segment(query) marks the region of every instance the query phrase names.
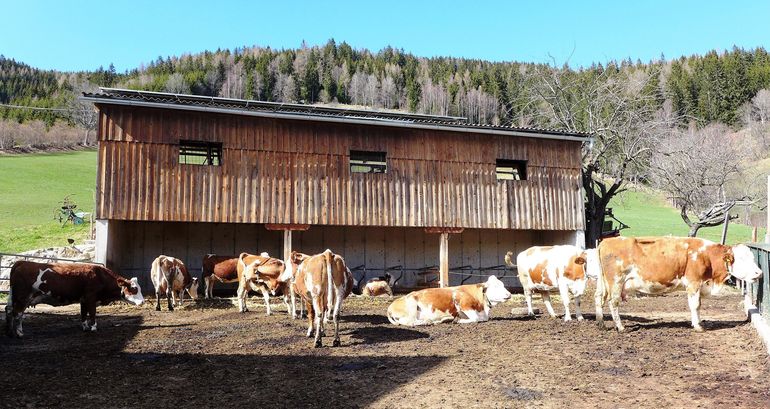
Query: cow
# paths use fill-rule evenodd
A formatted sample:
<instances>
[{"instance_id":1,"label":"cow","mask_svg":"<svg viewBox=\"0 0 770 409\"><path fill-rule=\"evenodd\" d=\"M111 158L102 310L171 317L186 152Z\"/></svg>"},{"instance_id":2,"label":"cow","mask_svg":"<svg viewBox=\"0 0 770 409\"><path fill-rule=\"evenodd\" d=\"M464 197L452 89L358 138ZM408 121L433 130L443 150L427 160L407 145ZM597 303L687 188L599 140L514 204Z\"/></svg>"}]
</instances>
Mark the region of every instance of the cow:
<instances>
[{"instance_id":1,"label":"cow","mask_svg":"<svg viewBox=\"0 0 770 409\"><path fill-rule=\"evenodd\" d=\"M254 255L247 253L241 253L237 263L238 287L237 294L240 312L247 312L246 299L249 290L259 291L263 296L265 302L267 315L271 315L270 294L275 295L282 294L284 303L289 308L287 298L289 292L286 286L286 283L279 280L285 270L285 264L282 260L270 257L268 253L263 252L259 255Z\"/></svg>"},{"instance_id":2,"label":"cow","mask_svg":"<svg viewBox=\"0 0 770 409\"><path fill-rule=\"evenodd\" d=\"M332 346L336 347L341 345L339 334L339 316L344 299L350 295L354 287L354 280L352 274L345 264L344 259L327 248L324 252L312 256L300 255L302 253L292 253L292 257L297 263L294 282L296 291L300 294L306 306L308 313L308 328L306 336L310 337L315 329L314 347L318 348L322 346L321 336L323 332L323 323L330 316L334 326L334 338Z\"/></svg>"},{"instance_id":3,"label":"cow","mask_svg":"<svg viewBox=\"0 0 770 409\"><path fill-rule=\"evenodd\" d=\"M296 295L302 295L302 291L297 287L302 284L297 282L297 273L302 262L311 257L309 255L295 251L292 251L289 257L285 261L285 269L283 274L279 278L279 280L287 285L291 301L290 314L292 319L296 319L298 315L301 318L303 314L304 301L300 300L299 305L299 315L297 312L297 304ZM304 285L300 288L304 289Z\"/></svg>"},{"instance_id":4,"label":"cow","mask_svg":"<svg viewBox=\"0 0 770 409\"><path fill-rule=\"evenodd\" d=\"M362 291L362 295L365 296L375 297L376 296L394 296L391 288L387 281L375 280L370 280L364 287Z\"/></svg>"},{"instance_id":5,"label":"cow","mask_svg":"<svg viewBox=\"0 0 770 409\"><path fill-rule=\"evenodd\" d=\"M40 303L58 307L80 302L82 329L86 331L96 331L96 306L122 299L137 306L142 304L144 300L137 278L125 279L101 265L77 263L39 263L28 261L18 261L12 265L10 273L10 291L6 311L6 334L11 337L23 337L22 323L25 309L29 306L34 306Z\"/></svg>"},{"instance_id":6,"label":"cow","mask_svg":"<svg viewBox=\"0 0 770 409\"><path fill-rule=\"evenodd\" d=\"M540 293L550 317L556 317L550 299L550 292L558 291L564 307L564 321L572 321L569 305L571 293L574 298L576 317L579 322L584 320L580 309L581 297L584 292L589 276L598 277L599 267L595 257L589 257L589 253L596 250L583 250L578 247L570 245L556 245L554 246L535 246L519 253L516 258L516 266L519 279L522 285L529 316L534 316L532 305L532 296L534 292ZM508 251L504 257L506 264L510 267L514 267L512 260L513 253ZM589 259L593 261L592 266L587 264Z\"/></svg>"},{"instance_id":7,"label":"cow","mask_svg":"<svg viewBox=\"0 0 770 409\"><path fill-rule=\"evenodd\" d=\"M164 255L160 255L152 262L151 269L151 280L155 289L156 297L156 310L161 311L160 301L161 295L166 294L168 310L172 312L177 304L177 297L179 298L178 305L183 303L185 290L193 300L198 299L198 279L191 277L186 267L182 261L176 258Z\"/></svg>"},{"instance_id":8,"label":"cow","mask_svg":"<svg viewBox=\"0 0 770 409\"><path fill-rule=\"evenodd\" d=\"M490 317L490 308L511 298L511 294L497 277L492 275L483 283L441 288L431 288L415 291L397 299L390 305L387 311L388 320L395 325L414 326L435 324L453 321L462 324L488 321Z\"/></svg>"},{"instance_id":9,"label":"cow","mask_svg":"<svg viewBox=\"0 0 770 409\"><path fill-rule=\"evenodd\" d=\"M597 283L597 289L595 298L597 324L604 328L603 315L603 304L608 301L611 314L618 331L624 330L618 311L620 302L628 292L637 292L645 294L660 294L678 290L686 290L691 316L692 327L697 331L703 331L699 314L701 299L704 295L715 294L719 292L730 275L745 281L753 281L761 275L761 271L748 247L744 245L727 246L699 238L669 237L642 237L636 238L619 237L602 240L598 248L598 253L601 266L601 276Z\"/></svg>"},{"instance_id":10,"label":"cow","mask_svg":"<svg viewBox=\"0 0 770 409\"><path fill-rule=\"evenodd\" d=\"M202 278L205 284L205 289L204 293L205 298L213 298L213 290L215 282L226 283L238 282L238 273L237 268L238 260L238 256L219 256L210 254L203 257L202 264Z\"/></svg>"}]
</instances>

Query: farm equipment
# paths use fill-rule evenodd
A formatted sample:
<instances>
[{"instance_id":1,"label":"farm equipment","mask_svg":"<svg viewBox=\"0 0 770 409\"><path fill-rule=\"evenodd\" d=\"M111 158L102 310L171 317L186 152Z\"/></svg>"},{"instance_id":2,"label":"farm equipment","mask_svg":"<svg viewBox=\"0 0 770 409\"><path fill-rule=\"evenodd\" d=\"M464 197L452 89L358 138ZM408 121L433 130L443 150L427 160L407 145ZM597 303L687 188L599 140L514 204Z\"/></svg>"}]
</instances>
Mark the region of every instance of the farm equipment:
<instances>
[{"instance_id":1,"label":"farm equipment","mask_svg":"<svg viewBox=\"0 0 770 409\"><path fill-rule=\"evenodd\" d=\"M54 219L59 221L58 222L63 226L70 222L74 225L84 224L85 218L89 214L86 212L78 211L76 212L77 205L71 198L72 195L68 195L59 203L61 205L54 212Z\"/></svg>"},{"instance_id":2,"label":"farm equipment","mask_svg":"<svg viewBox=\"0 0 770 409\"><path fill-rule=\"evenodd\" d=\"M612 208L606 208L604 218L600 240L612 237L616 237L620 236L620 231L625 229L630 227L624 223L616 218L613 213Z\"/></svg>"}]
</instances>

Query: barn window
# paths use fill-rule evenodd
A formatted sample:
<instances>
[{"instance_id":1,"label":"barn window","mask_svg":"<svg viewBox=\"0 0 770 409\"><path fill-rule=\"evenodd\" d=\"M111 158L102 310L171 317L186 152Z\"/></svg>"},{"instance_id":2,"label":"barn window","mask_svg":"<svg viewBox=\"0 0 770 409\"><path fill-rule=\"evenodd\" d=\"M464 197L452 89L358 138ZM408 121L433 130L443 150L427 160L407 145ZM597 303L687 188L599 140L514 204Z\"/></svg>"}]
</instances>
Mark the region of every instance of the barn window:
<instances>
[{"instance_id":1,"label":"barn window","mask_svg":"<svg viewBox=\"0 0 770 409\"><path fill-rule=\"evenodd\" d=\"M526 167L527 161L523 160L519 160L497 159L496 164L496 174L497 180L526 180L527 176Z\"/></svg>"},{"instance_id":2,"label":"barn window","mask_svg":"<svg viewBox=\"0 0 770 409\"><path fill-rule=\"evenodd\" d=\"M351 173L386 173L387 169L386 152L360 151L350 150L350 169Z\"/></svg>"},{"instance_id":3,"label":"barn window","mask_svg":"<svg viewBox=\"0 0 770 409\"><path fill-rule=\"evenodd\" d=\"M180 140L179 145L179 164L205 165L220 166L222 163L222 143L201 141Z\"/></svg>"}]
</instances>

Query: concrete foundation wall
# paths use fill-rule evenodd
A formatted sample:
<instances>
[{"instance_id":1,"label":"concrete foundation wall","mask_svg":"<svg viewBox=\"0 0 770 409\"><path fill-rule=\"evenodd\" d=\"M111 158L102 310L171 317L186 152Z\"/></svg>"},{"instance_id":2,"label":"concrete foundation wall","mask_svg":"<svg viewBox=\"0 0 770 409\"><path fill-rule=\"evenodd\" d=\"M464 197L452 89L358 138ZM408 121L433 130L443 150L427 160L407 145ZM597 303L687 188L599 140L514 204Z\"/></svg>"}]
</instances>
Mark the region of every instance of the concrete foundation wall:
<instances>
[{"instance_id":1,"label":"concrete foundation wall","mask_svg":"<svg viewBox=\"0 0 770 409\"><path fill-rule=\"evenodd\" d=\"M128 222L110 220L106 259L108 265L128 277L137 276L143 287L150 291L149 271L152 260L161 254L177 257L183 260L193 276L200 276L202 257L207 254L236 255L243 251L252 253L267 252L276 257L282 257L283 239L281 231L267 231L263 225L250 224ZM383 228L344 226L311 226L310 230L293 232L293 249L311 254L320 252L328 248L343 256L356 278L365 279L382 275L387 268L393 268L390 275L401 276L398 286L408 288L418 286L423 280L417 269L439 265L439 234L427 234L422 228ZM484 276L495 274L511 287L520 287L514 271L503 267L505 252L510 251L519 252L533 245L574 244L579 235L574 231L534 231L466 229L462 234L450 234L449 246L450 286L484 281ZM436 279L435 275L428 275L428 279Z\"/></svg>"}]
</instances>

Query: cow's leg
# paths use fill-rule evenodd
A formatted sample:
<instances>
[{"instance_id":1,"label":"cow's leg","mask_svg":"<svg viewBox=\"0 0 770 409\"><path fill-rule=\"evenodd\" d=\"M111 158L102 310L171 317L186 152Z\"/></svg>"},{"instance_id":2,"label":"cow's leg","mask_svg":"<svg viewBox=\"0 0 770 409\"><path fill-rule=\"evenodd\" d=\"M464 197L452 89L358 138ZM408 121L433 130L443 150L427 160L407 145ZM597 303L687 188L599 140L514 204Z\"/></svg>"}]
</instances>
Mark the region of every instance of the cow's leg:
<instances>
[{"instance_id":1,"label":"cow's leg","mask_svg":"<svg viewBox=\"0 0 770 409\"><path fill-rule=\"evenodd\" d=\"M314 320L315 316L314 311L312 305L309 301L303 299L303 304L305 305L308 312L307 314L308 322L308 329L306 335L307 338L310 338L312 336L314 327Z\"/></svg>"},{"instance_id":2,"label":"cow's leg","mask_svg":"<svg viewBox=\"0 0 770 409\"><path fill-rule=\"evenodd\" d=\"M600 275L597 280L595 294L594 293L595 309L595 321L598 327L603 329L605 328L604 321L603 312L603 308L605 297L604 278Z\"/></svg>"},{"instance_id":3,"label":"cow's leg","mask_svg":"<svg viewBox=\"0 0 770 409\"><path fill-rule=\"evenodd\" d=\"M179 306L182 306L183 304L184 295L187 290L186 289L182 289L179 294Z\"/></svg>"},{"instance_id":4,"label":"cow's leg","mask_svg":"<svg viewBox=\"0 0 770 409\"><path fill-rule=\"evenodd\" d=\"M315 311L315 317L314 321L315 329L315 338L314 347L318 348L322 346L322 342L321 337L323 329L324 318L326 314L322 307L323 301L319 297L314 295L312 301L312 307Z\"/></svg>"},{"instance_id":5,"label":"cow's leg","mask_svg":"<svg viewBox=\"0 0 770 409\"><path fill-rule=\"evenodd\" d=\"M696 331L700 332L704 331L700 323L699 311L701 303L701 297L702 293L699 288L688 288L687 292L689 308L690 308L692 326Z\"/></svg>"},{"instance_id":6,"label":"cow's leg","mask_svg":"<svg viewBox=\"0 0 770 409\"><path fill-rule=\"evenodd\" d=\"M297 318L296 313L296 296L294 292L291 284L289 284L290 299L291 303L290 314L292 319L296 319Z\"/></svg>"},{"instance_id":7,"label":"cow's leg","mask_svg":"<svg viewBox=\"0 0 770 409\"><path fill-rule=\"evenodd\" d=\"M212 280L213 276L206 276L208 277L204 277L205 288L204 295L204 299L208 299L212 298L212 288L213 284Z\"/></svg>"},{"instance_id":8,"label":"cow's leg","mask_svg":"<svg viewBox=\"0 0 770 409\"><path fill-rule=\"evenodd\" d=\"M563 318L565 322L572 320L570 311L569 307L570 301L570 295L568 287L564 284L560 283L559 290L561 300L564 307L564 318Z\"/></svg>"},{"instance_id":9,"label":"cow's leg","mask_svg":"<svg viewBox=\"0 0 770 409\"><path fill-rule=\"evenodd\" d=\"M533 290L528 287L524 289L524 291L525 299L527 307L527 311L528 316L533 317L535 316L532 305L532 296Z\"/></svg>"},{"instance_id":10,"label":"cow's leg","mask_svg":"<svg viewBox=\"0 0 770 409\"><path fill-rule=\"evenodd\" d=\"M262 289L261 292L262 293L265 304L266 310L266 315L270 316L272 313L270 301L269 293L266 289Z\"/></svg>"},{"instance_id":11,"label":"cow's leg","mask_svg":"<svg viewBox=\"0 0 770 409\"><path fill-rule=\"evenodd\" d=\"M575 307L576 315L578 321L583 321L584 319L580 308L581 304L581 295L575 295L574 298Z\"/></svg>"},{"instance_id":12,"label":"cow's leg","mask_svg":"<svg viewBox=\"0 0 770 409\"><path fill-rule=\"evenodd\" d=\"M86 306L85 300L81 300L80 305L81 313L81 317L82 327L83 331L87 331L89 329L87 319L87 304Z\"/></svg>"},{"instance_id":13,"label":"cow's leg","mask_svg":"<svg viewBox=\"0 0 770 409\"><path fill-rule=\"evenodd\" d=\"M248 289L245 282L241 280L238 287L237 294L238 301L239 305L239 311L243 313L248 311L246 304L246 296L248 292Z\"/></svg>"},{"instance_id":14,"label":"cow's leg","mask_svg":"<svg viewBox=\"0 0 770 409\"><path fill-rule=\"evenodd\" d=\"M462 324L473 323L482 321L479 312L473 309L465 310L461 311L462 315L466 318L461 318L457 320L457 323Z\"/></svg>"},{"instance_id":15,"label":"cow's leg","mask_svg":"<svg viewBox=\"0 0 770 409\"><path fill-rule=\"evenodd\" d=\"M618 331L623 333L624 327L622 324L619 313L619 306L621 299L624 285L622 280L616 280L615 285L614 283L610 292L610 297L609 308L614 322Z\"/></svg>"},{"instance_id":16,"label":"cow's leg","mask_svg":"<svg viewBox=\"0 0 770 409\"><path fill-rule=\"evenodd\" d=\"M155 306L156 311L161 311L160 301L161 297L161 293L160 289L157 289L156 292L156 308Z\"/></svg>"},{"instance_id":17,"label":"cow's leg","mask_svg":"<svg viewBox=\"0 0 770 409\"><path fill-rule=\"evenodd\" d=\"M166 293L168 310L173 312L174 308L173 303L175 298L174 296L174 292L171 287L172 287L171 283L168 283Z\"/></svg>"},{"instance_id":18,"label":"cow's leg","mask_svg":"<svg viewBox=\"0 0 770 409\"><path fill-rule=\"evenodd\" d=\"M550 293L547 291L541 291L541 295L544 303L546 307L547 311L552 318L556 318L556 315L553 309L550 298Z\"/></svg>"},{"instance_id":19,"label":"cow's leg","mask_svg":"<svg viewBox=\"0 0 770 409\"><path fill-rule=\"evenodd\" d=\"M344 298L345 297L344 290L344 284L341 286L336 288L336 298L334 304L334 309L332 314L332 318L334 325L334 336L333 347L337 347L341 345L339 334L339 316Z\"/></svg>"},{"instance_id":20,"label":"cow's leg","mask_svg":"<svg viewBox=\"0 0 770 409\"><path fill-rule=\"evenodd\" d=\"M282 297L282 299L283 303L287 310L287 314L291 315L292 313L291 307L289 303L289 296L286 294L285 293Z\"/></svg>"},{"instance_id":21,"label":"cow's leg","mask_svg":"<svg viewBox=\"0 0 770 409\"><path fill-rule=\"evenodd\" d=\"M87 298L86 300L88 312L88 322L90 327L90 331L94 332L97 331L97 326L95 316L96 318L96 303L97 305L96 299L91 299Z\"/></svg>"}]
</instances>

